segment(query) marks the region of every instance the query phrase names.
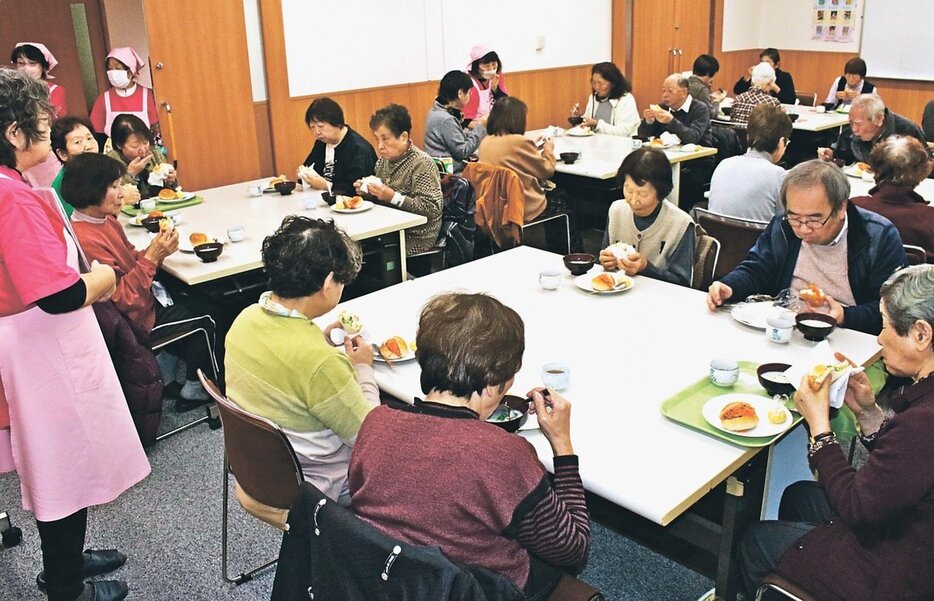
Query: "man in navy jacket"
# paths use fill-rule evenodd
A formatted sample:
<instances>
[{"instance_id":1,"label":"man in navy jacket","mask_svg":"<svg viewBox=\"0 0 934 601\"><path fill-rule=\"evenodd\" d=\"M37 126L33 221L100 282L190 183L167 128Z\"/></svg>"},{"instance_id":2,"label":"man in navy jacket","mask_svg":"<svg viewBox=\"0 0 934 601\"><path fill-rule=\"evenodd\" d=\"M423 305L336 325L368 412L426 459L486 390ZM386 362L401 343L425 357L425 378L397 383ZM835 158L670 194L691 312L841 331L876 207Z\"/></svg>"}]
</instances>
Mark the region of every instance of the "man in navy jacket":
<instances>
[{"instance_id":1,"label":"man in navy jacket","mask_svg":"<svg viewBox=\"0 0 934 601\"><path fill-rule=\"evenodd\" d=\"M881 285L894 271L908 264L900 236L891 222L877 214L849 204L849 182L840 169L831 163L815 160L798 165L786 175L781 190L781 199L786 211L785 215L774 217L741 264L723 278L710 286L706 302L712 311L728 300L740 301L755 293L777 294L785 288L801 289L808 284L815 284L827 293L827 302L821 309L835 318L842 327L877 335L881 330L881 316L879 310L879 293Z\"/></svg>"}]
</instances>

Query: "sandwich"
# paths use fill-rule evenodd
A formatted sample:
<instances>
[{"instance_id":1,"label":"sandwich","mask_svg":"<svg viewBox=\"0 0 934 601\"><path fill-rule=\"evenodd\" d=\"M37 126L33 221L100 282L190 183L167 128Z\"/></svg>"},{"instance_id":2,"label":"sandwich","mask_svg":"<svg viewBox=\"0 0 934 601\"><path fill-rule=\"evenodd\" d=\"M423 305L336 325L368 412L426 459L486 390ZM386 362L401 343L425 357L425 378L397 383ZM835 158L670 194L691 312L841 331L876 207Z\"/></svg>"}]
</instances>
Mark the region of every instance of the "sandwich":
<instances>
[{"instance_id":1,"label":"sandwich","mask_svg":"<svg viewBox=\"0 0 934 601\"><path fill-rule=\"evenodd\" d=\"M799 291L799 297L809 305L818 307L824 305L826 302L826 296L822 289L815 284L812 283L807 285Z\"/></svg>"},{"instance_id":2,"label":"sandwich","mask_svg":"<svg viewBox=\"0 0 934 601\"><path fill-rule=\"evenodd\" d=\"M594 291L610 291L617 287L617 281L613 275L607 272L604 272L591 279L591 286Z\"/></svg>"},{"instance_id":3,"label":"sandwich","mask_svg":"<svg viewBox=\"0 0 934 601\"><path fill-rule=\"evenodd\" d=\"M160 233L161 232L171 231L174 226L174 222L171 218L167 217L162 217L159 222Z\"/></svg>"},{"instance_id":4,"label":"sandwich","mask_svg":"<svg viewBox=\"0 0 934 601\"><path fill-rule=\"evenodd\" d=\"M656 104L650 104L649 106L650 110L654 111L655 112L662 112L663 110L660 105Z\"/></svg>"},{"instance_id":5,"label":"sandwich","mask_svg":"<svg viewBox=\"0 0 934 601\"><path fill-rule=\"evenodd\" d=\"M170 188L163 188L158 195L159 200L174 200L177 198L176 191Z\"/></svg>"},{"instance_id":6,"label":"sandwich","mask_svg":"<svg viewBox=\"0 0 934 601\"><path fill-rule=\"evenodd\" d=\"M813 391L819 390L826 379L830 377L832 382L836 380L849 370L851 366L848 362L844 361L836 364L819 364L814 366L808 373L807 378L809 388Z\"/></svg>"},{"instance_id":7,"label":"sandwich","mask_svg":"<svg viewBox=\"0 0 934 601\"><path fill-rule=\"evenodd\" d=\"M153 166L150 172L162 178L168 175L173 168L169 163L160 163L160 164Z\"/></svg>"},{"instance_id":8,"label":"sandwich","mask_svg":"<svg viewBox=\"0 0 934 601\"><path fill-rule=\"evenodd\" d=\"M278 183L288 181L288 178L284 175L280 175L273 178L269 181L267 188L272 188Z\"/></svg>"},{"instance_id":9,"label":"sandwich","mask_svg":"<svg viewBox=\"0 0 934 601\"><path fill-rule=\"evenodd\" d=\"M397 360L401 359L409 353L409 349L405 340L399 336L393 336L382 343L379 350L381 356L388 361Z\"/></svg>"},{"instance_id":10,"label":"sandwich","mask_svg":"<svg viewBox=\"0 0 934 601\"><path fill-rule=\"evenodd\" d=\"M193 247L207 243L210 241L208 236L205 233L196 232L189 235L189 240L192 246Z\"/></svg>"},{"instance_id":11,"label":"sandwich","mask_svg":"<svg viewBox=\"0 0 934 601\"><path fill-rule=\"evenodd\" d=\"M354 335L358 333L362 330L362 324L359 317L347 311L341 311L338 316L338 320L345 333L349 335Z\"/></svg>"},{"instance_id":12,"label":"sandwich","mask_svg":"<svg viewBox=\"0 0 934 601\"><path fill-rule=\"evenodd\" d=\"M722 426L727 430L732 431L743 431L752 429L758 425L759 419L753 406L747 402L739 401L735 401L724 406L720 413L720 418Z\"/></svg>"},{"instance_id":13,"label":"sandwich","mask_svg":"<svg viewBox=\"0 0 934 601\"><path fill-rule=\"evenodd\" d=\"M147 216L148 218L163 217L164 215L163 211L158 210L154 210L149 212Z\"/></svg>"},{"instance_id":14,"label":"sandwich","mask_svg":"<svg viewBox=\"0 0 934 601\"><path fill-rule=\"evenodd\" d=\"M617 242L609 246L609 249L616 259L628 258L633 254L637 253L636 249L633 245L623 242Z\"/></svg>"},{"instance_id":15,"label":"sandwich","mask_svg":"<svg viewBox=\"0 0 934 601\"><path fill-rule=\"evenodd\" d=\"M863 172L870 173L873 171L871 167L868 163L864 162L858 162L857 161L856 166L859 170Z\"/></svg>"}]
</instances>

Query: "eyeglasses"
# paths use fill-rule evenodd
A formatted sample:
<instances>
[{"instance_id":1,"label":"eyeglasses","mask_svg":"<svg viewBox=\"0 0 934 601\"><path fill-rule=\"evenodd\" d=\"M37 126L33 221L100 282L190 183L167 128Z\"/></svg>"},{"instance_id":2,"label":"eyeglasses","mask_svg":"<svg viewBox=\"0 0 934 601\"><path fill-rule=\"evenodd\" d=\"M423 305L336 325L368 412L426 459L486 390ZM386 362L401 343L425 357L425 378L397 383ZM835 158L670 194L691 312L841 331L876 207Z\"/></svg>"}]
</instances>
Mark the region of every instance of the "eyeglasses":
<instances>
[{"instance_id":1,"label":"eyeglasses","mask_svg":"<svg viewBox=\"0 0 934 601\"><path fill-rule=\"evenodd\" d=\"M627 187L623 187L624 197L629 198L642 200L646 200L650 198L654 194L654 190L646 189L636 189Z\"/></svg>"},{"instance_id":2,"label":"eyeglasses","mask_svg":"<svg viewBox=\"0 0 934 601\"><path fill-rule=\"evenodd\" d=\"M783 218L783 220L793 227L805 227L812 230L822 229L833 215L832 211L827 217L822 220L818 218L806 218L790 217L786 214Z\"/></svg>"},{"instance_id":3,"label":"eyeglasses","mask_svg":"<svg viewBox=\"0 0 934 601\"><path fill-rule=\"evenodd\" d=\"M785 145L786 149L792 142L790 138L783 138Z\"/></svg>"}]
</instances>

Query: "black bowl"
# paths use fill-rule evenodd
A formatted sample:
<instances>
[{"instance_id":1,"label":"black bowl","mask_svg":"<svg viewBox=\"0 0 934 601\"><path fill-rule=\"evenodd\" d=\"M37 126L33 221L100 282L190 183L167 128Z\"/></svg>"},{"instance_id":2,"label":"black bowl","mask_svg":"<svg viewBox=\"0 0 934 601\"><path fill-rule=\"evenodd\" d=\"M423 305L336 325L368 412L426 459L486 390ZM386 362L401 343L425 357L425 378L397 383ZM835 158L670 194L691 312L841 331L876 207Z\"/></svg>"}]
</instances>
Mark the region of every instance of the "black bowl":
<instances>
[{"instance_id":1,"label":"black bowl","mask_svg":"<svg viewBox=\"0 0 934 601\"><path fill-rule=\"evenodd\" d=\"M572 253L563 257L564 264L571 273L576 276L582 275L590 270L595 263L596 259L594 255L583 253Z\"/></svg>"},{"instance_id":2,"label":"black bowl","mask_svg":"<svg viewBox=\"0 0 934 601\"><path fill-rule=\"evenodd\" d=\"M512 395L506 395L490 417L487 422L502 428L508 432L515 432L527 421L529 406L529 399ZM510 419L499 421L492 421L492 418L501 412L509 410L517 410L521 412L521 416Z\"/></svg>"},{"instance_id":3,"label":"black bowl","mask_svg":"<svg viewBox=\"0 0 934 601\"><path fill-rule=\"evenodd\" d=\"M579 116L575 117L573 116L568 118L568 122L573 126L577 126L584 122L584 118Z\"/></svg>"},{"instance_id":4,"label":"black bowl","mask_svg":"<svg viewBox=\"0 0 934 601\"><path fill-rule=\"evenodd\" d=\"M805 339L814 342L824 341L838 325L834 318L826 314L813 312L804 312L796 315L796 328L804 335ZM816 325L812 322L822 322L825 326Z\"/></svg>"},{"instance_id":5,"label":"black bowl","mask_svg":"<svg viewBox=\"0 0 934 601\"><path fill-rule=\"evenodd\" d=\"M295 189L297 185L295 181L287 180L280 182L276 183L274 187L281 195L288 195L292 193Z\"/></svg>"},{"instance_id":6,"label":"black bowl","mask_svg":"<svg viewBox=\"0 0 934 601\"><path fill-rule=\"evenodd\" d=\"M798 119L800 115L796 113L789 113L787 115L791 122L793 123Z\"/></svg>"},{"instance_id":7,"label":"black bowl","mask_svg":"<svg viewBox=\"0 0 934 601\"><path fill-rule=\"evenodd\" d=\"M580 154L579 152L564 152L559 155L562 161L566 164L573 164L579 158Z\"/></svg>"},{"instance_id":8,"label":"black bowl","mask_svg":"<svg viewBox=\"0 0 934 601\"><path fill-rule=\"evenodd\" d=\"M825 109L828 113L836 108L836 103L821 103L821 104Z\"/></svg>"},{"instance_id":9,"label":"black bowl","mask_svg":"<svg viewBox=\"0 0 934 601\"><path fill-rule=\"evenodd\" d=\"M781 383L770 380L763 377L764 373L777 372L784 373L791 365L783 363L768 363L760 365L757 369L757 376L759 383L766 391L770 395L782 394L789 395L795 392L795 387L790 383Z\"/></svg>"},{"instance_id":10,"label":"black bowl","mask_svg":"<svg viewBox=\"0 0 934 601\"><path fill-rule=\"evenodd\" d=\"M219 242L210 242L196 245L194 249L195 254L205 263L216 261L223 251L223 244Z\"/></svg>"},{"instance_id":11,"label":"black bowl","mask_svg":"<svg viewBox=\"0 0 934 601\"><path fill-rule=\"evenodd\" d=\"M168 217L144 217L140 222L143 227L150 233L158 233L160 230L160 222Z\"/></svg>"},{"instance_id":12,"label":"black bowl","mask_svg":"<svg viewBox=\"0 0 934 601\"><path fill-rule=\"evenodd\" d=\"M732 106L722 106L721 105L720 110L724 115L729 116L731 115L732 110Z\"/></svg>"}]
</instances>

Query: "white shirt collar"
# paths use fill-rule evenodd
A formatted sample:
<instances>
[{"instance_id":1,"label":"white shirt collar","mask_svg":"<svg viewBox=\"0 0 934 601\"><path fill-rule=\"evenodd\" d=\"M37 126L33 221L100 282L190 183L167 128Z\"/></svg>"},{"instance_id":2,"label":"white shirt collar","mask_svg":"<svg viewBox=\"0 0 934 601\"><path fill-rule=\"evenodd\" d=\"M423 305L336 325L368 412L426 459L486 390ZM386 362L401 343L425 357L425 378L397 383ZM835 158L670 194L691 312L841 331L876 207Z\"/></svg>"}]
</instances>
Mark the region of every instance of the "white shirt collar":
<instances>
[{"instance_id":1,"label":"white shirt collar","mask_svg":"<svg viewBox=\"0 0 934 601\"><path fill-rule=\"evenodd\" d=\"M846 213L844 215L844 222L843 226L838 234L833 241L832 240L827 246L833 247L838 245L844 238L847 232L848 228L848 217Z\"/></svg>"},{"instance_id":2,"label":"white shirt collar","mask_svg":"<svg viewBox=\"0 0 934 601\"><path fill-rule=\"evenodd\" d=\"M310 321L304 314L294 309L290 309L272 300L272 291L267 291L262 293L258 302L261 307L266 311L272 314L285 317L296 318Z\"/></svg>"},{"instance_id":3,"label":"white shirt collar","mask_svg":"<svg viewBox=\"0 0 934 601\"><path fill-rule=\"evenodd\" d=\"M692 102L692 97L689 93L684 103L677 111L672 111L675 112L682 111L686 113L689 113Z\"/></svg>"}]
</instances>

